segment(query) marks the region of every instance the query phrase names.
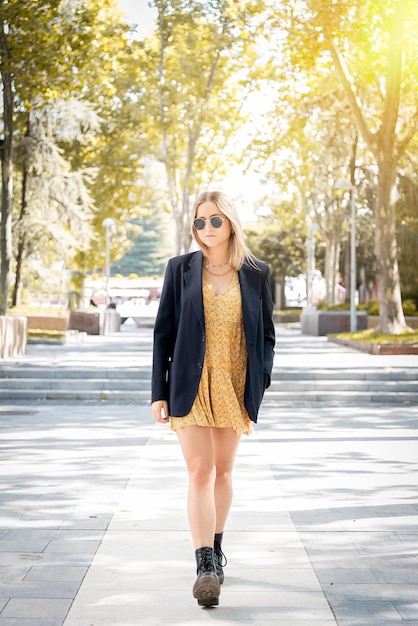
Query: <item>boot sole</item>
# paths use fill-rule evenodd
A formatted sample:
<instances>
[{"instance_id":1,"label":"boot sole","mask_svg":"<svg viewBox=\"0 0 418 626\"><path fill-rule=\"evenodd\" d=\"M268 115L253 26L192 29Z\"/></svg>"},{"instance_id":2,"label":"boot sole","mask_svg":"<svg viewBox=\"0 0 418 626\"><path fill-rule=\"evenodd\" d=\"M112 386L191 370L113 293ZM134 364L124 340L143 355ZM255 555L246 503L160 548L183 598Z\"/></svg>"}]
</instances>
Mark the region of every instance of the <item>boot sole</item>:
<instances>
[{"instance_id":1,"label":"boot sole","mask_svg":"<svg viewBox=\"0 0 418 626\"><path fill-rule=\"evenodd\" d=\"M199 606L216 606L219 604L220 586L218 581L212 576L201 576L196 582L193 588L193 597L197 599Z\"/></svg>"}]
</instances>

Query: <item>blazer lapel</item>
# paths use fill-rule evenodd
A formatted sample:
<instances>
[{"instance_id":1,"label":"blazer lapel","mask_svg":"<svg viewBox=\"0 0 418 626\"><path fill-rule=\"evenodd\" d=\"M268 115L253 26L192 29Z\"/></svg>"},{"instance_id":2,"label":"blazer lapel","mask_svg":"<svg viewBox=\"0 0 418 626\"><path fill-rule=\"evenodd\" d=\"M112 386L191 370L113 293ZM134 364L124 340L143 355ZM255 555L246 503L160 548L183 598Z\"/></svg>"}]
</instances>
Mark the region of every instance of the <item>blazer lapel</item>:
<instances>
[{"instance_id":1,"label":"blazer lapel","mask_svg":"<svg viewBox=\"0 0 418 626\"><path fill-rule=\"evenodd\" d=\"M246 340L248 346L254 346L256 342L256 335L258 327L260 293L261 279L262 275L261 271L253 270L245 262L238 273L241 287L243 318Z\"/></svg>"},{"instance_id":2,"label":"blazer lapel","mask_svg":"<svg viewBox=\"0 0 418 626\"><path fill-rule=\"evenodd\" d=\"M201 251L195 253L190 260L189 267L184 273L184 280L186 288L186 294L190 299L203 330L204 330L204 311L203 304L202 281L202 271L203 255Z\"/></svg>"}]
</instances>

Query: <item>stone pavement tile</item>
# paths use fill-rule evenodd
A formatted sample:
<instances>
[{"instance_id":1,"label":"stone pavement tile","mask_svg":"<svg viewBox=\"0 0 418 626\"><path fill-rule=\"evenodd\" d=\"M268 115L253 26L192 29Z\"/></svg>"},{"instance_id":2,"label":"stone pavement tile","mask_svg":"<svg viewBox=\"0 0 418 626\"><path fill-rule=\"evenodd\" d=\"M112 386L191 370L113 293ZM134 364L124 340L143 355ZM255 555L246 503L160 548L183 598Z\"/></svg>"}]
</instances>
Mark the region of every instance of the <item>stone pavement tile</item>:
<instances>
[{"instance_id":1,"label":"stone pavement tile","mask_svg":"<svg viewBox=\"0 0 418 626\"><path fill-rule=\"evenodd\" d=\"M106 530L112 517L111 513L107 512L91 514L83 507L85 511L83 514L79 508L73 510L71 517L63 520L60 526L60 529L81 529L85 530L89 529L94 530Z\"/></svg>"},{"instance_id":2,"label":"stone pavement tile","mask_svg":"<svg viewBox=\"0 0 418 626\"><path fill-rule=\"evenodd\" d=\"M77 590L78 586L77 581L48 581L48 584L44 584L44 581L36 581L24 580L13 583L0 583L0 596L12 598L72 598Z\"/></svg>"},{"instance_id":3,"label":"stone pavement tile","mask_svg":"<svg viewBox=\"0 0 418 626\"><path fill-rule=\"evenodd\" d=\"M61 541L57 540L49 543L45 549L46 553L50 552L59 553L66 553L64 552L83 554L83 553L90 554L94 554L100 544L100 540L79 540L65 540Z\"/></svg>"},{"instance_id":4,"label":"stone pavement tile","mask_svg":"<svg viewBox=\"0 0 418 626\"><path fill-rule=\"evenodd\" d=\"M85 623L98 623L107 618L114 623L118 620L125 624L132 623L141 626L147 620L160 620L167 624L187 624L198 617L201 623L208 619L213 622L215 620L223 624L229 619L239 623L252 618L255 624L262 624L266 620L292 620L316 620L319 626L328 620L332 620L332 614L327 604L323 600L322 592L297 592L259 591L253 595L222 589L219 607L213 610L206 610L198 606L191 595L191 588L173 591L168 588L151 591L138 589L134 591L116 590L105 595L101 590L90 589L87 591L82 588L65 622L65 626L70 626L83 618Z\"/></svg>"},{"instance_id":5,"label":"stone pavement tile","mask_svg":"<svg viewBox=\"0 0 418 626\"><path fill-rule=\"evenodd\" d=\"M319 566L315 568L316 573L323 586L333 585L337 583L350 583L354 580L358 583L375 583L379 582L378 578L375 571L369 568L360 568L341 566L332 567L328 568Z\"/></svg>"},{"instance_id":6,"label":"stone pavement tile","mask_svg":"<svg viewBox=\"0 0 418 626\"><path fill-rule=\"evenodd\" d=\"M147 428L140 429L141 412L149 418L149 407L116 407L108 405L73 407L47 403L38 405L36 411L28 415L24 412L14 414L0 423L1 438L0 469L0 562L0 597L4 599L0 604L0 626L62 626L65 616L107 527L138 457L142 445L147 439Z\"/></svg>"},{"instance_id":7,"label":"stone pavement tile","mask_svg":"<svg viewBox=\"0 0 418 626\"><path fill-rule=\"evenodd\" d=\"M271 460L271 467L281 487L285 503L299 533L324 592L340 626L396 626L418 620L414 600L418 595L416 580L418 570L417 513L417 484L418 458L416 452L418 429L416 407L347 408L319 407L316 412L302 408L292 415L286 408L281 412L280 422L274 423L272 414L264 422L267 428L273 423L273 436L263 444L266 461ZM310 427L306 430L299 430L298 425L303 418ZM408 581L407 571L414 572Z\"/></svg>"},{"instance_id":8,"label":"stone pavement tile","mask_svg":"<svg viewBox=\"0 0 418 626\"><path fill-rule=\"evenodd\" d=\"M3 537L0 541L0 552L27 552L40 553L44 552L48 545L48 541L44 540L32 540L29 538L26 540L8 540L6 534L6 538Z\"/></svg>"},{"instance_id":9,"label":"stone pavement tile","mask_svg":"<svg viewBox=\"0 0 418 626\"><path fill-rule=\"evenodd\" d=\"M352 531L395 531L402 541L401 533L405 533L405 531L416 529L417 516L417 512L413 507L409 507L408 513L402 514L402 507L399 507L399 511L395 512L392 506L392 512L389 514L385 514L379 511L379 507L375 507L368 515L363 509L362 515L367 516L362 520L360 515L354 516L354 519L339 522L343 530Z\"/></svg>"},{"instance_id":10,"label":"stone pavement tile","mask_svg":"<svg viewBox=\"0 0 418 626\"><path fill-rule=\"evenodd\" d=\"M191 618L185 622L183 618L176 615L176 609L177 603L175 603L170 614L169 620L165 617L156 617L149 619L130 617L107 617L95 618L94 622L94 626L201 626L205 623L219 624L219 626L335 626L335 620L319 619L292 619L277 617L271 619L267 618L260 621L259 617L251 618L241 616L228 618L219 611L219 607L202 612L200 616L196 619ZM86 626L86 620L82 618L71 618L66 620L65 626ZM14 624L10 626L25 626L22 624ZM0 626L2 626L1 617L0 619ZM400 626L391 624L390 626Z\"/></svg>"},{"instance_id":11,"label":"stone pavement tile","mask_svg":"<svg viewBox=\"0 0 418 626\"><path fill-rule=\"evenodd\" d=\"M416 524L413 532L397 531L397 535L401 541L409 544L415 551L418 557L418 530Z\"/></svg>"},{"instance_id":12,"label":"stone pavement tile","mask_svg":"<svg viewBox=\"0 0 418 626\"><path fill-rule=\"evenodd\" d=\"M27 574L30 570L31 566L30 564L22 565L18 565L14 562L12 565L4 563L2 559L0 570L0 584L4 582L14 582L23 580Z\"/></svg>"},{"instance_id":13,"label":"stone pavement tile","mask_svg":"<svg viewBox=\"0 0 418 626\"><path fill-rule=\"evenodd\" d=\"M350 603L354 605L356 603L381 601L391 603L397 602L412 603L417 601L417 586L414 584L393 584L391 583L379 584L355 583L349 584L335 584L329 587L326 592L328 597L332 604L338 605L344 602ZM418 602L414 607L418 609ZM418 613L414 616L418 619Z\"/></svg>"},{"instance_id":14,"label":"stone pavement tile","mask_svg":"<svg viewBox=\"0 0 418 626\"><path fill-rule=\"evenodd\" d=\"M53 617L52 619L41 617L43 618L21 618L23 617L15 618L5 618L0 616L0 626L62 626L62 619L60 618L54 619Z\"/></svg>"},{"instance_id":15,"label":"stone pavement tile","mask_svg":"<svg viewBox=\"0 0 418 626\"><path fill-rule=\"evenodd\" d=\"M55 618L63 619L67 613L71 603L71 599L63 598L54 599L24 598L11 598L0 614L2 618L26 618L49 619Z\"/></svg>"},{"instance_id":16,"label":"stone pavement tile","mask_svg":"<svg viewBox=\"0 0 418 626\"><path fill-rule=\"evenodd\" d=\"M373 568L373 573L379 583L405 583L418 585L418 563L413 567L402 567L398 565L396 568L388 569L381 569ZM417 596L418 594L418 588L417 590Z\"/></svg>"},{"instance_id":17,"label":"stone pavement tile","mask_svg":"<svg viewBox=\"0 0 418 626\"><path fill-rule=\"evenodd\" d=\"M410 602L399 602L397 601L393 603L397 609L402 617L403 620L408 622L408 625L411 620L415 620L418 624L418 601L415 595L415 600Z\"/></svg>"},{"instance_id":18,"label":"stone pavement tile","mask_svg":"<svg viewBox=\"0 0 418 626\"><path fill-rule=\"evenodd\" d=\"M83 579L87 571L87 567L68 566L58 565L36 565L31 567L25 577L25 580L38 581L74 581L78 582Z\"/></svg>"},{"instance_id":19,"label":"stone pavement tile","mask_svg":"<svg viewBox=\"0 0 418 626\"><path fill-rule=\"evenodd\" d=\"M416 626L415 601L411 591L417 580L407 578L408 569L416 571L418 562L414 529L418 513L418 501L416 493L418 420L415 407L295 406L289 404L264 406L252 439L243 438L235 470L235 498L225 535L225 551L229 560L219 608L207 611L198 607L191 596L194 573L194 559L185 511L187 476L175 436L157 426L148 427L149 407L123 407L115 421L115 406L85 405L78 408L48 404L36 415L38 427L33 428L33 415L21 428L12 457L21 478L12 482L12 490L20 489L17 500L12 493L4 518L11 522L17 510L13 525L0 523L1 528L49 529L49 522L60 522L57 528L94 529L94 515L107 515L108 529L72 607L80 613L66 617L65 626L87 626L79 601L93 599L97 604L87 608L94 617L94 626L150 626L201 623L207 618L222 625L237 624L298 626L335 624L328 602L338 617L339 626L399 626L406 623ZM7 567L86 567L94 556L55 552L11 554L3 551L0 561ZM47 472L48 452L42 440L48 441L49 432L57 444L51 448L51 472ZM119 606L118 594L127 594L136 612ZM123 537L137 552L124 551L118 556L117 544ZM162 586L160 574L175 570L169 586ZM319 612L314 616L299 613L309 602ZM137 606L138 590L145 595L145 607ZM174 546L162 536L173 533L178 536ZM27 454L37 454L37 463L27 463ZM135 531L145 534L142 540L135 539ZM61 484L70 497L60 496ZM65 423L57 428L56 415ZM54 510L54 503L60 505L58 516ZM63 451L63 459L57 458L57 450ZM51 626L46 621L32 626ZM0 521L5 508L0 504ZM120 443L112 447L112 437ZM107 523L96 528L105 531ZM109 469L102 463L109 458ZM258 602L263 599L266 612Z\"/></svg>"},{"instance_id":20,"label":"stone pavement tile","mask_svg":"<svg viewBox=\"0 0 418 626\"><path fill-rule=\"evenodd\" d=\"M194 554L186 517L187 479L177 439L156 426L141 455L106 533L65 621L65 626L77 625L83 618L86 623L137 624L187 624L199 614L199 619L214 619L220 623L289 624L302 620L322 625L335 622L299 536L291 522L277 483L268 466L261 459L258 444L244 445L236 466L234 502L230 517L231 527L226 528L223 546L228 558L225 583L222 589L220 606L214 612L201 609L193 598L191 590L195 577ZM273 531L275 516L279 523ZM247 513L245 519L240 518L243 511ZM267 513L267 527L263 524Z\"/></svg>"},{"instance_id":21,"label":"stone pavement tile","mask_svg":"<svg viewBox=\"0 0 418 626\"><path fill-rule=\"evenodd\" d=\"M75 566L81 567L88 566L91 562L93 555L89 554L57 553L48 553L15 552L11 553L1 553L1 566L19 566L25 564L29 568L32 564L45 565L52 565Z\"/></svg>"},{"instance_id":22,"label":"stone pavement tile","mask_svg":"<svg viewBox=\"0 0 418 626\"><path fill-rule=\"evenodd\" d=\"M395 606L391 602L379 601L371 601L369 602L357 601L352 603L351 602L333 603L332 608L337 620L338 625L346 623L343 620L360 620L356 623L363 625L368 624L375 626L380 626L387 623L393 623L397 625L405 624Z\"/></svg>"},{"instance_id":23,"label":"stone pavement tile","mask_svg":"<svg viewBox=\"0 0 418 626\"><path fill-rule=\"evenodd\" d=\"M350 617L346 619L338 619L338 626L376 626L376 617L367 617L363 616L361 617ZM418 626L418 621L413 620L405 622L399 614L398 619L394 620L389 620L383 619L379 622L379 626Z\"/></svg>"}]
</instances>

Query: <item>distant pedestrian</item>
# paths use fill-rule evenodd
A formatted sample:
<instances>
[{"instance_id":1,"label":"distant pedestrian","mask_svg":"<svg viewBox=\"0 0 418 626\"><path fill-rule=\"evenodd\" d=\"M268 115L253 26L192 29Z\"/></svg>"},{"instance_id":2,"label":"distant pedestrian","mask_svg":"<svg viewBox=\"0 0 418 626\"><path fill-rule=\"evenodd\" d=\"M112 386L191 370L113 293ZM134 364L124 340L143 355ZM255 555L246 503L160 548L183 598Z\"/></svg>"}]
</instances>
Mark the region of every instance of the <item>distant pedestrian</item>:
<instances>
[{"instance_id":1,"label":"distant pedestrian","mask_svg":"<svg viewBox=\"0 0 418 626\"><path fill-rule=\"evenodd\" d=\"M269 386L274 354L275 334L272 318L272 305L269 266L255 258L246 246L239 218L233 202L222 192L210 191L199 195L193 208L192 235L201 250L170 259L167 268L154 333L152 388L152 409L155 420L161 423L170 422L172 430L176 431L186 463L189 478L188 517L196 555L197 577L192 594L202 606L218 605L223 572L226 561L221 548L223 533L232 501L232 472L241 434L251 434L251 422L256 422L259 408L265 389Z\"/></svg>"}]
</instances>

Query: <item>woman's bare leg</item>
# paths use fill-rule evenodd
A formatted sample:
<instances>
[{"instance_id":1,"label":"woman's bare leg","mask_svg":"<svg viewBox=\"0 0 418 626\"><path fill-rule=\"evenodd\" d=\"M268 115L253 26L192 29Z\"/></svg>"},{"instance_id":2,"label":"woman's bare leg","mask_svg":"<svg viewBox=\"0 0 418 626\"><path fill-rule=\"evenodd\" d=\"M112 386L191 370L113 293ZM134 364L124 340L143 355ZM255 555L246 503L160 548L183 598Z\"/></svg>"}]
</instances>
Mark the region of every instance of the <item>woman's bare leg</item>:
<instances>
[{"instance_id":1,"label":"woman's bare leg","mask_svg":"<svg viewBox=\"0 0 418 626\"><path fill-rule=\"evenodd\" d=\"M214 491L216 472L214 451L209 427L189 426L176 431L186 463L189 478L188 501L188 516L190 528L195 549L213 546L213 539L216 521L216 512Z\"/></svg>"},{"instance_id":2,"label":"woman's bare leg","mask_svg":"<svg viewBox=\"0 0 418 626\"><path fill-rule=\"evenodd\" d=\"M228 516L232 500L232 471L240 440L240 436L231 428L214 428L194 426L189 426L176 431L186 463L189 479L188 502L188 515L190 527L195 549L205 546L213 546L213 540L215 532L222 532Z\"/></svg>"},{"instance_id":3,"label":"woman's bare leg","mask_svg":"<svg viewBox=\"0 0 418 626\"><path fill-rule=\"evenodd\" d=\"M230 509L233 495L232 476L233 467L240 440L240 437L233 428L211 428L211 434L215 461L216 473L214 493L215 500L216 516L215 532L219 533L223 532Z\"/></svg>"}]
</instances>

